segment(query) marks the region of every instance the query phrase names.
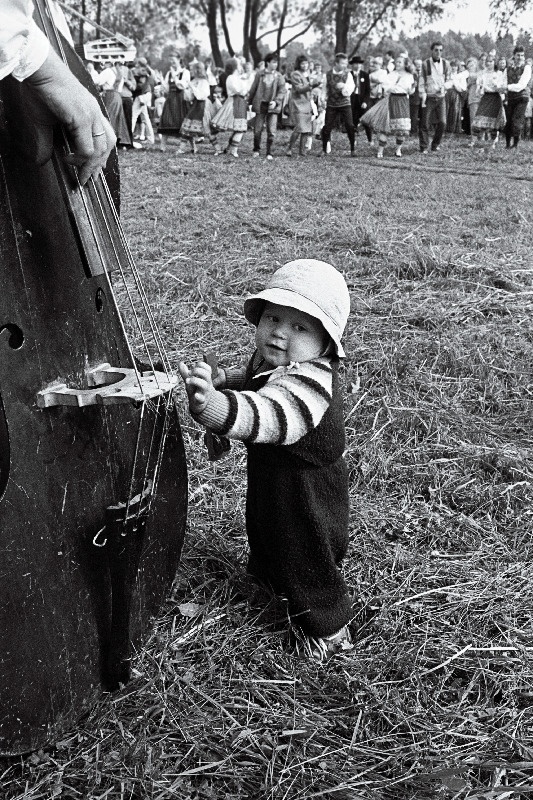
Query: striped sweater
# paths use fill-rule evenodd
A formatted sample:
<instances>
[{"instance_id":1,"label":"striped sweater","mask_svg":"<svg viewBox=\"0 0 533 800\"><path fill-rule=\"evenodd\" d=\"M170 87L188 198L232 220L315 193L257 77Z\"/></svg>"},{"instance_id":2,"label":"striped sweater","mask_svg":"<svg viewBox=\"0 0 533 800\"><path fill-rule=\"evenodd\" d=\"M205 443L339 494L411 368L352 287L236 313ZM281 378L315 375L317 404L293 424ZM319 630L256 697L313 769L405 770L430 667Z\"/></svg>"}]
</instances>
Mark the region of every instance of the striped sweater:
<instances>
[{"instance_id":1,"label":"striped sweater","mask_svg":"<svg viewBox=\"0 0 533 800\"><path fill-rule=\"evenodd\" d=\"M251 444L292 445L319 425L331 402L332 396L332 366L329 358L323 357L310 361L277 368L268 373L258 371L256 379L268 377L267 383L256 391L237 391L244 384L245 369L226 369L226 389L211 392L206 408L194 417L203 425L224 436Z\"/></svg>"}]
</instances>

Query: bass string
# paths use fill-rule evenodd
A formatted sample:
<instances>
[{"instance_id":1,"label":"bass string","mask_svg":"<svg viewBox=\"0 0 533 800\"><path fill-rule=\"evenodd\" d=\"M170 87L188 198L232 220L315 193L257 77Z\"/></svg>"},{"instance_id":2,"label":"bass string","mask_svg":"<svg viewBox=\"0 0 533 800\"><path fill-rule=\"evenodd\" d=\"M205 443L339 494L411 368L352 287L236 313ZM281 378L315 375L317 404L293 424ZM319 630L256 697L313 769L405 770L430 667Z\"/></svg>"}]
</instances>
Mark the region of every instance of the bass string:
<instances>
[{"instance_id":1,"label":"bass string","mask_svg":"<svg viewBox=\"0 0 533 800\"><path fill-rule=\"evenodd\" d=\"M102 174L100 178L124 249L144 311L149 323L155 343L167 377L170 381L169 368L170 362L149 306L140 277L132 256L105 178ZM156 372L143 329L127 281L125 273L116 249L96 183L91 179L93 183L94 193L100 208L101 215L108 230L109 239L112 245L123 283L126 290L146 353L154 372ZM84 193L76 173L76 178L85 213L91 229L107 282L116 306L116 300L95 229ZM138 430L131 476L130 487L124 524L128 517L130 504L133 497L136 470L139 457L141 434L146 399L142 405L140 422ZM160 467L166 438L169 426L167 421L168 411L170 403L166 402L163 424L163 433L160 440L152 484L152 498ZM161 397L160 395L157 406L144 475L141 499L148 484L148 476ZM123 320L117 307L118 318L127 344L129 353L141 392L143 391L142 382L130 344L124 328ZM44 0L58 49L65 64L66 56L53 17L48 6L48 0ZM45 23L39 7L43 28ZM141 513L142 505L140 501L138 514ZM169 393L173 396L173 390Z\"/></svg>"},{"instance_id":2,"label":"bass string","mask_svg":"<svg viewBox=\"0 0 533 800\"><path fill-rule=\"evenodd\" d=\"M153 475L150 476L150 469L157 425L157 421L160 411L162 396L160 394L154 412L154 420L148 453L146 459L141 494L144 494L151 477L152 483L149 506L154 498L157 484L156 477L159 473L164 453L164 449L169 429L169 423L168 418L170 406L170 398L165 401L162 425L163 429L160 439L154 467ZM139 294L144 300L143 305L146 309L147 315L153 329L156 346L161 339L162 348L158 348L158 353L162 361L167 379L170 380L169 371L169 359L164 347L145 295L141 279L130 251L106 182L103 179L103 185L108 194L108 200L122 240L121 242L128 257L130 269L135 278ZM135 457L132 478L132 488L134 484L134 474L137 463L137 457ZM155 373L155 368L150 353L148 353L152 367ZM142 504L138 505L138 517L142 509ZM121 267L124 284L126 281L126 277ZM105 225L109 225L104 214ZM172 389L169 393L171 397L174 393ZM133 495L133 490L130 494L130 499ZM101 202L97 194L97 201ZM129 504L127 510L129 513Z\"/></svg>"},{"instance_id":3,"label":"bass string","mask_svg":"<svg viewBox=\"0 0 533 800\"><path fill-rule=\"evenodd\" d=\"M116 224L121 244L126 254L128 261L128 265L135 282L135 286L154 342L165 373L168 379L173 373L170 363L170 359L148 300L140 274L132 255L127 240L114 204L112 200L110 191L104 176L100 176L113 219ZM97 200L101 203L99 196Z\"/></svg>"},{"instance_id":4,"label":"bass string","mask_svg":"<svg viewBox=\"0 0 533 800\"><path fill-rule=\"evenodd\" d=\"M133 311L141 333L146 352L155 375L158 387L161 388L155 374L155 368L137 312L127 282L126 275L117 253L109 225L98 192L96 198L99 205L120 270L121 276L132 305ZM123 247L128 259L128 264L134 276L136 287L142 287L142 283L129 248L106 182L102 178L102 184L108 193L108 201L111 212L116 222ZM154 444L156 437L157 424L161 403L161 394L158 399L155 410L149 448L145 461L144 473L142 482L141 497L145 494L150 478L150 467ZM159 469L163 456L169 425L166 418L169 412L169 404L165 402L163 420L163 431L160 438L152 479L151 499L154 495L155 476ZM141 418L139 430L139 437L133 462L130 492L126 510L126 517L128 519L131 499L134 495L135 478L139 457L139 450L140 433L142 422ZM168 369L168 356L159 349L159 354L165 370L166 377L170 382L170 377ZM142 512L142 502L138 504L137 520ZM148 304L146 310L152 314ZM143 415L147 400L143 404ZM153 321L154 331L158 329Z\"/></svg>"},{"instance_id":5,"label":"bass string","mask_svg":"<svg viewBox=\"0 0 533 800\"><path fill-rule=\"evenodd\" d=\"M113 291L105 265L105 261L96 234L95 226L91 217L84 192L78 179L77 170L74 169L75 176L79 195L82 201L86 217L90 227L99 257L101 261L105 276L114 301L115 299ZM44 0L45 7L47 12L48 20L53 33L57 49L64 63L67 64L67 60L56 25L48 4L48 0ZM142 384L141 377L137 368L129 340L126 335L122 318L119 316L119 321L133 366L140 391L142 392ZM37 8L40 16L43 28L45 31L47 27L41 7L37 4ZM66 136L62 129L62 135L66 151L70 153L70 150Z\"/></svg>"}]
</instances>

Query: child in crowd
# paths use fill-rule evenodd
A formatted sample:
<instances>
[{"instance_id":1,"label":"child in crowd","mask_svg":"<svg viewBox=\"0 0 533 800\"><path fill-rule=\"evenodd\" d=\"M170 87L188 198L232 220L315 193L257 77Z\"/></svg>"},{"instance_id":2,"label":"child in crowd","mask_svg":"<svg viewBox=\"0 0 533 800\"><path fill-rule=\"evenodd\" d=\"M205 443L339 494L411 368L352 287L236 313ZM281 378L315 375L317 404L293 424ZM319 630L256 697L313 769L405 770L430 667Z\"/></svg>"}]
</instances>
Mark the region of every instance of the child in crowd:
<instances>
[{"instance_id":1,"label":"child in crowd","mask_svg":"<svg viewBox=\"0 0 533 800\"><path fill-rule=\"evenodd\" d=\"M154 108L153 119L153 124L156 128L158 126L160 121L166 98L165 93L165 87L161 83L154 86L153 97Z\"/></svg>"},{"instance_id":2,"label":"child in crowd","mask_svg":"<svg viewBox=\"0 0 533 800\"><path fill-rule=\"evenodd\" d=\"M191 145L191 149L193 153L197 153L196 139L205 135L209 135L210 131L209 127L205 128L204 124L206 103L210 101L211 88L207 76L204 64L197 60L195 63L190 65L191 75L190 89L192 94L192 104L181 127L181 137L190 139Z\"/></svg>"},{"instance_id":3,"label":"child in crowd","mask_svg":"<svg viewBox=\"0 0 533 800\"><path fill-rule=\"evenodd\" d=\"M328 263L302 258L284 265L273 274L265 290L248 298L243 306L246 319L256 326L254 354L246 367L219 369L215 377L206 363L198 362L191 370L183 363L179 364L194 418L218 434L243 441L247 448L248 481L246 511L246 525L250 551L248 571L287 599L291 620L305 635L306 647L312 656L322 661L338 650L351 647L348 624L352 615L351 601L339 567L347 551L349 506L347 469L343 456L345 441L342 396L339 384L339 359L345 356L340 340L349 314L350 300L344 277Z\"/></svg>"}]
</instances>

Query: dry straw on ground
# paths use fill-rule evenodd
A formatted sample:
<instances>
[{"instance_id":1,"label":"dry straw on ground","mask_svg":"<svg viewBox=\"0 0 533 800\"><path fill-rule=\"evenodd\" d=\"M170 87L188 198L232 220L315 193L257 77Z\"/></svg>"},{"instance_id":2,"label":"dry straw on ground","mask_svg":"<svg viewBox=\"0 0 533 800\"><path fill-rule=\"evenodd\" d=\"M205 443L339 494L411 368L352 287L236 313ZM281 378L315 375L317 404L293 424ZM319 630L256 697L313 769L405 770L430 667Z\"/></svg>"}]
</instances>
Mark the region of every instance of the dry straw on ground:
<instances>
[{"instance_id":1,"label":"dry straw on ground","mask_svg":"<svg viewBox=\"0 0 533 800\"><path fill-rule=\"evenodd\" d=\"M461 141L446 144L443 152L429 162L417 155L378 166L363 144L356 160L339 156L345 142L339 136L331 159L218 161L206 152L195 159L169 152L123 154L124 222L173 364L214 349L224 364L246 359L252 334L241 316L242 301L278 264L301 255L330 260L346 274L354 302L346 341L346 412L352 507L351 546L345 574L354 594L354 648L321 667L304 659L290 640L286 609L251 582L244 573L246 546L243 517L244 463L242 447L234 445L227 459L213 465L206 461L201 432L183 410L183 430L190 466L190 519L182 564L173 590L147 644L134 662L134 680L116 695L108 695L50 750L4 765L2 798L91 798L95 800L202 800L212 798L387 800L414 798L526 798L533 792L532 653L532 325L530 143L515 153L471 154Z\"/></svg>"}]
</instances>

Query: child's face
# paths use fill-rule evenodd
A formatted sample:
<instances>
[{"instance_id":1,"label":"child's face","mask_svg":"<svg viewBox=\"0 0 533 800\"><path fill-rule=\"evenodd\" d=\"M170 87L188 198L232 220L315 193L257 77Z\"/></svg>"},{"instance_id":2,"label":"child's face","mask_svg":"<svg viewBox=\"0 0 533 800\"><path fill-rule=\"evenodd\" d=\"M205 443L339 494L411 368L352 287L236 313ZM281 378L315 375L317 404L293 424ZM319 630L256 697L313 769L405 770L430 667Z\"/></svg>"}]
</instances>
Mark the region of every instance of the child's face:
<instances>
[{"instance_id":1,"label":"child's face","mask_svg":"<svg viewBox=\"0 0 533 800\"><path fill-rule=\"evenodd\" d=\"M304 362L317 358L323 354L327 346L329 338L321 323L314 317L296 309L267 302L256 330L255 341L259 355L272 367L287 366L292 362Z\"/></svg>"}]
</instances>

